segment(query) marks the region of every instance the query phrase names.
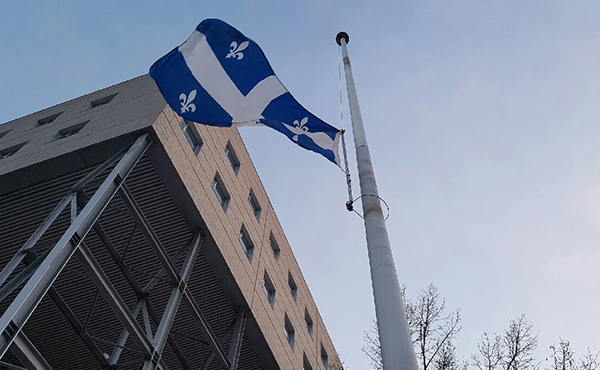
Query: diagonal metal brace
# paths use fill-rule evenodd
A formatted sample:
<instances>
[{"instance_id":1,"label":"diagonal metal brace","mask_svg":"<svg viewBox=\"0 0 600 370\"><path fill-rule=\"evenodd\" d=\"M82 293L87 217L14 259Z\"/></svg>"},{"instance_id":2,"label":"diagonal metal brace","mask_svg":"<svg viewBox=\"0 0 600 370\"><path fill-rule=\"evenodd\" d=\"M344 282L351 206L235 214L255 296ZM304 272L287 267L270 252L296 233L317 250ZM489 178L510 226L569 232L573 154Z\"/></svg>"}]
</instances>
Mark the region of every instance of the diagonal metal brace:
<instances>
[{"instance_id":1,"label":"diagonal metal brace","mask_svg":"<svg viewBox=\"0 0 600 370\"><path fill-rule=\"evenodd\" d=\"M128 310L127 306L85 244L81 243L80 247L76 252L76 256L88 273L90 277L102 294L107 302L130 335L146 359L151 358L154 351L154 347L144 332L135 319ZM167 369L166 365L160 360L158 364L162 370Z\"/></svg>"},{"instance_id":2,"label":"diagonal metal brace","mask_svg":"<svg viewBox=\"0 0 600 370\"><path fill-rule=\"evenodd\" d=\"M180 277L173 263L169 258L164 246L160 242L133 196L124 183L119 188L119 194L135 221L162 265L167 276L173 287L180 285ZM210 326L190 292L186 285L182 299L192 316L199 326L201 332L223 367L229 369L230 363L216 336Z\"/></svg>"},{"instance_id":3,"label":"diagonal metal brace","mask_svg":"<svg viewBox=\"0 0 600 370\"><path fill-rule=\"evenodd\" d=\"M26 252L34 248L36 244L43 235L49 228L75 196L75 194L69 192L59 203L30 237L11 260L0 273L0 285L1 287L11 274L26 256Z\"/></svg>"},{"instance_id":4,"label":"diagonal metal brace","mask_svg":"<svg viewBox=\"0 0 600 370\"><path fill-rule=\"evenodd\" d=\"M125 179L150 145L148 134L143 134L138 138L100 186L90 201L77 217L52 249L48 256L42 263L4 313L0 319L0 358L2 358L12 343L15 337L25 324L46 293L68 262L79 245L73 243L73 236L78 235L81 240L85 237L119 188L118 184L114 181L117 177Z\"/></svg>"},{"instance_id":5,"label":"diagonal metal brace","mask_svg":"<svg viewBox=\"0 0 600 370\"><path fill-rule=\"evenodd\" d=\"M46 361L33 344L29 340L21 330L16 336L10 348L11 351L24 366L29 370L52 370L51 366Z\"/></svg>"},{"instance_id":6,"label":"diagonal metal brace","mask_svg":"<svg viewBox=\"0 0 600 370\"><path fill-rule=\"evenodd\" d=\"M102 368L106 370L115 370L116 366L110 365L106 358L93 340L89 337L85 331L85 327L81 325L81 324L69 307L53 286L48 291L48 296L54 303L75 332L86 346ZM31 268L33 268L32 273L46 257L48 251L38 257L35 251L30 251L24 262L28 266L20 273L29 276L29 273L25 273ZM18 278L20 274L6 285L2 290L11 287L14 280ZM12 351L14 346L10 346Z\"/></svg>"},{"instance_id":7,"label":"diagonal metal brace","mask_svg":"<svg viewBox=\"0 0 600 370\"><path fill-rule=\"evenodd\" d=\"M93 340L88 335L83 326L57 291L53 287L48 290L48 295L67 321L76 334L77 334L93 356L102 368L108 370L113 370L117 369L117 366L111 365L105 357L103 353Z\"/></svg>"},{"instance_id":8,"label":"diagonal metal brace","mask_svg":"<svg viewBox=\"0 0 600 370\"><path fill-rule=\"evenodd\" d=\"M247 319L247 313L245 309L241 307L237 313L229 350L228 358L231 364L229 370L237 370L240 356L241 352L242 343Z\"/></svg>"},{"instance_id":9,"label":"diagonal metal brace","mask_svg":"<svg viewBox=\"0 0 600 370\"><path fill-rule=\"evenodd\" d=\"M179 306L184 289L190 276L201 245L204 238L199 231L197 232L192 243L192 247L189 251L187 257L182 266L180 275L181 279L179 286L173 288L170 297L155 335L153 342L155 348L155 352L152 358L161 358L163 350L167 340ZM155 367L154 361L147 360L144 365L143 370L153 370Z\"/></svg>"},{"instance_id":10,"label":"diagonal metal brace","mask_svg":"<svg viewBox=\"0 0 600 370\"><path fill-rule=\"evenodd\" d=\"M149 292L160 279L153 279L143 290L140 286L129 269L124 263L116 248L104 230L99 221L92 227L111 256L113 260L138 297L140 297L133 314L134 318L137 317L142 304L145 303L150 318L158 325L160 320L150 301L145 299ZM179 361L184 370L192 370L180 348L171 335L169 334L167 340L170 347ZM116 347L110 357L109 362L112 366L116 366L122 350L120 347ZM88 198L83 190L78 191L78 201L81 208L85 207L85 202ZM119 341L120 346L124 345L129 335L128 331L124 329L120 336ZM177 260L187 248L187 246L174 258ZM162 275L163 268L157 275Z\"/></svg>"},{"instance_id":11,"label":"diagonal metal brace","mask_svg":"<svg viewBox=\"0 0 600 370\"><path fill-rule=\"evenodd\" d=\"M47 250L44 254L36 258L27 265L29 266L26 267L10 281L0 289L0 302L8 296L34 273L38 267L44 260L50 251L51 250ZM23 256L26 264L28 261L27 254L26 252ZM28 253L33 256L36 254L33 250Z\"/></svg>"}]
</instances>

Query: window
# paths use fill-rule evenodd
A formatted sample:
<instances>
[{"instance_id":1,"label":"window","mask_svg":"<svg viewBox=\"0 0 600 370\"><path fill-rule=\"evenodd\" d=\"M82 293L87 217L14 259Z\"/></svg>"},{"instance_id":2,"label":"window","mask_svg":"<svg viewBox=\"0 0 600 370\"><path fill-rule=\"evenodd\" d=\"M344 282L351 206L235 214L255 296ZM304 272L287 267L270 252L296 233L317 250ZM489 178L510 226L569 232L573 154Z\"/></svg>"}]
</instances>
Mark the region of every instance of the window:
<instances>
[{"instance_id":1,"label":"window","mask_svg":"<svg viewBox=\"0 0 600 370\"><path fill-rule=\"evenodd\" d=\"M244 225L242 225L239 236L239 241L249 261L252 262L253 253L254 249L254 246Z\"/></svg>"},{"instance_id":2,"label":"window","mask_svg":"<svg viewBox=\"0 0 600 370\"><path fill-rule=\"evenodd\" d=\"M63 112L59 112L50 116L40 119L37 121L37 125L40 126L50 123L56 120Z\"/></svg>"},{"instance_id":3,"label":"window","mask_svg":"<svg viewBox=\"0 0 600 370\"><path fill-rule=\"evenodd\" d=\"M203 142L200 136L194 123L183 119L180 123L180 126L185 136L195 155L199 154Z\"/></svg>"},{"instance_id":4,"label":"window","mask_svg":"<svg viewBox=\"0 0 600 370\"><path fill-rule=\"evenodd\" d=\"M288 272L288 283L291 294L295 302L297 301L297 287L295 282L290 272Z\"/></svg>"},{"instance_id":5,"label":"window","mask_svg":"<svg viewBox=\"0 0 600 370\"><path fill-rule=\"evenodd\" d=\"M325 369L328 369L329 367L328 360L328 356L326 351L322 343L321 344L321 349L320 347L321 353L321 360Z\"/></svg>"},{"instance_id":6,"label":"window","mask_svg":"<svg viewBox=\"0 0 600 370\"><path fill-rule=\"evenodd\" d=\"M287 340L293 351L295 349L294 348L295 331L286 313L285 315L284 322L284 333Z\"/></svg>"},{"instance_id":7,"label":"window","mask_svg":"<svg viewBox=\"0 0 600 370\"><path fill-rule=\"evenodd\" d=\"M228 203L229 205L230 196L219 174L217 172L211 186L218 200L224 211L227 211Z\"/></svg>"},{"instance_id":8,"label":"window","mask_svg":"<svg viewBox=\"0 0 600 370\"><path fill-rule=\"evenodd\" d=\"M105 105L112 101L112 99L119 93L116 93L111 95L92 101L91 104L91 108L95 108L100 106Z\"/></svg>"},{"instance_id":9,"label":"window","mask_svg":"<svg viewBox=\"0 0 600 370\"><path fill-rule=\"evenodd\" d=\"M312 319L309 314L307 309L305 307L305 319L304 317L306 327L309 334L312 336L313 332L313 323Z\"/></svg>"},{"instance_id":10,"label":"window","mask_svg":"<svg viewBox=\"0 0 600 370\"><path fill-rule=\"evenodd\" d=\"M260 221L261 208L255 195L252 189L251 188L249 195L248 200L253 213L258 221L259 219Z\"/></svg>"},{"instance_id":11,"label":"window","mask_svg":"<svg viewBox=\"0 0 600 370\"><path fill-rule=\"evenodd\" d=\"M10 130L6 130L8 131L0 132L0 139L6 135Z\"/></svg>"},{"instance_id":12,"label":"window","mask_svg":"<svg viewBox=\"0 0 600 370\"><path fill-rule=\"evenodd\" d=\"M311 370L313 369L305 353L303 355L303 370Z\"/></svg>"},{"instance_id":13,"label":"window","mask_svg":"<svg viewBox=\"0 0 600 370\"><path fill-rule=\"evenodd\" d=\"M280 253L280 248L277 243L272 233L270 235L269 241L269 245L273 253L275 259L278 260Z\"/></svg>"},{"instance_id":14,"label":"window","mask_svg":"<svg viewBox=\"0 0 600 370\"><path fill-rule=\"evenodd\" d=\"M61 130L57 133L52 141L60 140L74 135L78 133L89 121L84 121L86 122L79 123L79 124L68 127Z\"/></svg>"},{"instance_id":15,"label":"window","mask_svg":"<svg viewBox=\"0 0 600 370\"><path fill-rule=\"evenodd\" d=\"M236 175L239 173L240 163L240 162L231 144L231 142L228 142L225 148L225 153L228 160L233 170Z\"/></svg>"},{"instance_id":16,"label":"window","mask_svg":"<svg viewBox=\"0 0 600 370\"><path fill-rule=\"evenodd\" d=\"M5 149L0 150L0 160L11 156L13 155L19 150L27 143L25 142L24 142Z\"/></svg>"},{"instance_id":17,"label":"window","mask_svg":"<svg viewBox=\"0 0 600 370\"><path fill-rule=\"evenodd\" d=\"M267 272L265 270L263 288L271 307L273 307L275 302L275 297L276 291L274 286Z\"/></svg>"}]
</instances>

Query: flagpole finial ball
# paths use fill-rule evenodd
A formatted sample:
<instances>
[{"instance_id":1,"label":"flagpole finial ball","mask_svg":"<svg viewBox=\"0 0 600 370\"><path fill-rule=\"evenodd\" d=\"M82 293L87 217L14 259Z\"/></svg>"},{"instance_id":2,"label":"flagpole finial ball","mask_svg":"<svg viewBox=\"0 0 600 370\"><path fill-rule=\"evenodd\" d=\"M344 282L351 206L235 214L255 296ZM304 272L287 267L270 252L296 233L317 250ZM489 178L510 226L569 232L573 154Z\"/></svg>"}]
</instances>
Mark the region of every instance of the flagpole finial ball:
<instances>
[{"instance_id":1,"label":"flagpole finial ball","mask_svg":"<svg viewBox=\"0 0 600 370\"><path fill-rule=\"evenodd\" d=\"M336 39L337 44L341 46L341 39L345 39L345 43L348 44L349 42L349 35L345 32L342 31L337 34Z\"/></svg>"}]
</instances>

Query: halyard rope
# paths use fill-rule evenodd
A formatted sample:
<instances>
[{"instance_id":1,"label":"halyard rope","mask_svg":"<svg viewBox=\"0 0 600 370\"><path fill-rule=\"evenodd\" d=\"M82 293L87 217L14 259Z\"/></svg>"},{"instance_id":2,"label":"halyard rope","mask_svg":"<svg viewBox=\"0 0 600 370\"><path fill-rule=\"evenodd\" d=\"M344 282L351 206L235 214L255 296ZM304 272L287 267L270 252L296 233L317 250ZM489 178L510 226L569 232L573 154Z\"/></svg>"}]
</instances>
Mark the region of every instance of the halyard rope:
<instances>
[{"instance_id":1,"label":"halyard rope","mask_svg":"<svg viewBox=\"0 0 600 370\"><path fill-rule=\"evenodd\" d=\"M349 211L353 211L353 198L351 184L351 175L350 175L345 142L345 133L343 115L343 103L342 80L342 75L341 71L342 67L341 56L341 48L338 48L338 69L339 91L340 118L341 126L341 138L344 161L346 180L347 185L348 189L348 200L346 203L346 207Z\"/></svg>"}]
</instances>

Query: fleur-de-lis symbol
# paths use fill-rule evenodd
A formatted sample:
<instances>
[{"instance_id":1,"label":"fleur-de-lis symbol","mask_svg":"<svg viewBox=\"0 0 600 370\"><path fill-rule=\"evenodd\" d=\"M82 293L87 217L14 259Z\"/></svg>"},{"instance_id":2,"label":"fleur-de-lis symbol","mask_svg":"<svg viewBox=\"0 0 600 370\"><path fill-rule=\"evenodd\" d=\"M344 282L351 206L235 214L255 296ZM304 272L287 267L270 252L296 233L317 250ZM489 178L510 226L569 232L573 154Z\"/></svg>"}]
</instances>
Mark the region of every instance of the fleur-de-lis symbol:
<instances>
[{"instance_id":1,"label":"fleur-de-lis symbol","mask_svg":"<svg viewBox=\"0 0 600 370\"><path fill-rule=\"evenodd\" d=\"M297 120L294 121L293 124L295 126L295 130L293 130L296 135L294 135L292 139L297 142L298 140L298 136L299 134L303 134L303 132L308 132L309 130L306 124L308 121L308 117L304 117L300 122Z\"/></svg>"},{"instance_id":2,"label":"fleur-de-lis symbol","mask_svg":"<svg viewBox=\"0 0 600 370\"><path fill-rule=\"evenodd\" d=\"M226 58L236 58L239 60L243 59L244 55L241 51L245 50L249 45L249 41L245 41L238 45L237 41L232 41L230 45L231 50L230 48L228 55L227 53Z\"/></svg>"},{"instance_id":3,"label":"fleur-de-lis symbol","mask_svg":"<svg viewBox=\"0 0 600 370\"><path fill-rule=\"evenodd\" d=\"M197 90L193 89L186 97L186 93L181 93L179 97L181 105L181 114L185 113L189 111L193 113L194 111L195 113L196 108L195 104L191 103L195 98L197 93Z\"/></svg>"}]
</instances>

